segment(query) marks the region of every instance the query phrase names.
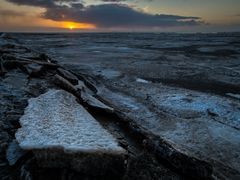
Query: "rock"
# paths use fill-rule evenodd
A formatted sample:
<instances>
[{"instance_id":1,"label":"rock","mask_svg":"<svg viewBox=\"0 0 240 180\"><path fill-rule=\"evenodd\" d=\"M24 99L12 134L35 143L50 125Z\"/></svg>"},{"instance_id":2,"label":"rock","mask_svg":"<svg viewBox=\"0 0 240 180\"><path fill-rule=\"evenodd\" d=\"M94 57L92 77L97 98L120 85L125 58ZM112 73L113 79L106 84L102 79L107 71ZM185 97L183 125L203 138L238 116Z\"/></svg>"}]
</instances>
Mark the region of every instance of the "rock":
<instances>
[{"instance_id":1,"label":"rock","mask_svg":"<svg viewBox=\"0 0 240 180\"><path fill-rule=\"evenodd\" d=\"M81 173L99 176L112 174L119 175L123 172L124 166L124 160L125 150L119 146L115 138L102 127L80 104L78 104L74 96L62 90L57 90L51 89L46 93L39 96L39 97L30 99L28 107L25 110L25 114L21 117L20 121L22 128L17 131L16 138L21 148L25 150L33 151L38 163L38 166L45 168L70 168Z\"/></svg>"},{"instance_id":2,"label":"rock","mask_svg":"<svg viewBox=\"0 0 240 180\"><path fill-rule=\"evenodd\" d=\"M24 157L25 152L20 148L16 140L14 140L9 144L6 154L6 156L10 166L14 165L23 155Z\"/></svg>"},{"instance_id":3,"label":"rock","mask_svg":"<svg viewBox=\"0 0 240 180\"><path fill-rule=\"evenodd\" d=\"M37 76L41 75L41 74L43 70L43 66L35 63L30 64L24 65L24 68L28 75L29 74L31 76Z\"/></svg>"},{"instance_id":4,"label":"rock","mask_svg":"<svg viewBox=\"0 0 240 180\"><path fill-rule=\"evenodd\" d=\"M45 54L43 53L39 55L39 59L42 61L51 62L51 59Z\"/></svg>"},{"instance_id":5,"label":"rock","mask_svg":"<svg viewBox=\"0 0 240 180\"><path fill-rule=\"evenodd\" d=\"M29 60L29 63L35 63L39 65L41 65L47 68L51 69L55 69L59 67L60 66L54 63L41 61L33 60Z\"/></svg>"},{"instance_id":6,"label":"rock","mask_svg":"<svg viewBox=\"0 0 240 180\"><path fill-rule=\"evenodd\" d=\"M84 82L84 83L90 90L96 94L98 93L98 89L95 85L95 84L90 76L85 75L81 74L78 73L78 76L80 80Z\"/></svg>"},{"instance_id":7,"label":"rock","mask_svg":"<svg viewBox=\"0 0 240 180\"><path fill-rule=\"evenodd\" d=\"M82 93L76 90L78 89L72 85L68 80L57 74L54 77L53 82L54 80L54 83L63 89L73 94L77 97L81 99L81 97L79 93Z\"/></svg>"},{"instance_id":8,"label":"rock","mask_svg":"<svg viewBox=\"0 0 240 180\"><path fill-rule=\"evenodd\" d=\"M4 38L5 35L6 37L6 33L0 33L0 38Z\"/></svg>"},{"instance_id":9,"label":"rock","mask_svg":"<svg viewBox=\"0 0 240 180\"><path fill-rule=\"evenodd\" d=\"M183 180L179 176L167 169L163 166L158 164L151 156L150 154L144 153L140 153L139 155L132 157L129 158L128 168L125 176L124 180L171 180Z\"/></svg>"},{"instance_id":10,"label":"rock","mask_svg":"<svg viewBox=\"0 0 240 180\"><path fill-rule=\"evenodd\" d=\"M1 42L0 40L0 45L8 43L13 43L20 42L18 40L14 38L10 35L6 33L2 33L0 36Z\"/></svg>"},{"instance_id":11,"label":"rock","mask_svg":"<svg viewBox=\"0 0 240 180\"><path fill-rule=\"evenodd\" d=\"M0 62L0 76L5 75L7 72L3 65L3 61L1 57Z\"/></svg>"},{"instance_id":12,"label":"rock","mask_svg":"<svg viewBox=\"0 0 240 180\"><path fill-rule=\"evenodd\" d=\"M8 54L3 54L2 57L3 60L6 61L16 60L16 57L14 55Z\"/></svg>"},{"instance_id":13,"label":"rock","mask_svg":"<svg viewBox=\"0 0 240 180\"><path fill-rule=\"evenodd\" d=\"M77 85L75 85L75 87L78 91L82 92L80 91L84 91L88 90L88 89L85 84L84 82L79 80Z\"/></svg>"},{"instance_id":14,"label":"rock","mask_svg":"<svg viewBox=\"0 0 240 180\"><path fill-rule=\"evenodd\" d=\"M90 106L94 108L105 110L105 111L113 113L114 111L114 109L106 105L97 99L93 96L89 94L84 91L82 91L81 94L81 96L84 102L88 104Z\"/></svg>"},{"instance_id":15,"label":"rock","mask_svg":"<svg viewBox=\"0 0 240 180\"><path fill-rule=\"evenodd\" d=\"M63 77L57 74L54 77L54 83L63 89L71 93L77 97L80 101L91 107L104 110L108 112L114 112L114 109L106 105L91 95L91 91L93 93L92 91L87 88L85 84L81 81L78 81L78 85L74 86L73 85L73 84Z\"/></svg>"},{"instance_id":16,"label":"rock","mask_svg":"<svg viewBox=\"0 0 240 180\"><path fill-rule=\"evenodd\" d=\"M107 112L113 113L114 111L114 109L108 106L96 98L94 96L95 93L86 86L84 82L79 80L77 85L75 87L77 91L81 96L81 100L89 106L94 108L103 110Z\"/></svg>"},{"instance_id":17,"label":"rock","mask_svg":"<svg viewBox=\"0 0 240 180\"><path fill-rule=\"evenodd\" d=\"M21 90L24 89L24 88L27 84L28 80L27 77L28 76L23 73L20 73L16 71L12 71L12 72L7 73L6 78L2 81L6 84L8 84L8 86L12 87L12 88Z\"/></svg>"},{"instance_id":18,"label":"rock","mask_svg":"<svg viewBox=\"0 0 240 180\"><path fill-rule=\"evenodd\" d=\"M33 64L37 64L45 67L49 69L55 69L59 67L59 65L47 62L45 62L33 60L28 59L24 58L17 58L17 60L9 60L4 62L4 66L8 68L15 69L13 68L21 67L25 65Z\"/></svg>"},{"instance_id":19,"label":"rock","mask_svg":"<svg viewBox=\"0 0 240 180\"><path fill-rule=\"evenodd\" d=\"M208 115L214 117L219 115L217 114L210 109L207 109L207 111Z\"/></svg>"},{"instance_id":20,"label":"rock","mask_svg":"<svg viewBox=\"0 0 240 180\"><path fill-rule=\"evenodd\" d=\"M7 147L7 143L10 139L10 135L6 132L2 130L2 129L1 127L0 138L0 154L1 156L3 152L4 154Z\"/></svg>"},{"instance_id":21,"label":"rock","mask_svg":"<svg viewBox=\"0 0 240 180\"><path fill-rule=\"evenodd\" d=\"M18 114L8 114L6 117L13 126L14 127L18 127L19 123L19 120L21 116Z\"/></svg>"},{"instance_id":22,"label":"rock","mask_svg":"<svg viewBox=\"0 0 240 180\"><path fill-rule=\"evenodd\" d=\"M6 60L3 62L3 66L8 70L15 69L22 66L22 63L18 61L14 60Z\"/></svg>"},{"instance_id":23,"label":"rock","mask_svg":"<svg viewBox=\"0 0 240 180\"><path fill-rule=\"evenodd\" d=\"M200 179L211 179L212 177L213 172L213 168L211 164L207 163L207 162L192 156L189 154L179 149L177 149L168 142L164 140L163 139L159 140L161 138L156 138L155 140L148 144L148 147L147 147L150 151L154 149L156 156L159 160L163 160L179 172L180 172L186 176L191 177L196 177Z\"/></svg>"},{"instance_id":24,"label":"rock","mask_svg":"<svg viewBox=\"0 0 240 180\"><path fill-rule=\"evenodd\" d=\"M26 165L22 165L21 169L20 170L20 179L29 180L33 180L32 176L28 169L27 169Z\"/></svg>"},{"instance_id":25,"label":"rock","mask_svg":"<svg viewBox=\"0 0 240 180\"><path fill-rule=\"evenodd\" d=\"M69 81L74 85L77 85L78 83L78 78L70 72L66 70L65 70L62 68L58 68L58 70L57 70L60 75Z\"/></svg>"},{"instance_id":26,"label":"rock","mask_svg":"<svg viewBox=\"0 0 240 180\"><path fill-rule=\"evenodd\" d=\"M7 39L9 39L12 40L10 39L17 40L14 38L9 34L5 33L1 33L0 38Z\"/></svg>"},{"instance_id":27,"label":"rock","mask_svg":"<svg viewBox=\"0 0 240 180\"><path fill-rule=\"evenodd\" d=\"M240 94L228 93L226 93L226 95L237 99L240 100Z\"/></svg>"}]
</instances>

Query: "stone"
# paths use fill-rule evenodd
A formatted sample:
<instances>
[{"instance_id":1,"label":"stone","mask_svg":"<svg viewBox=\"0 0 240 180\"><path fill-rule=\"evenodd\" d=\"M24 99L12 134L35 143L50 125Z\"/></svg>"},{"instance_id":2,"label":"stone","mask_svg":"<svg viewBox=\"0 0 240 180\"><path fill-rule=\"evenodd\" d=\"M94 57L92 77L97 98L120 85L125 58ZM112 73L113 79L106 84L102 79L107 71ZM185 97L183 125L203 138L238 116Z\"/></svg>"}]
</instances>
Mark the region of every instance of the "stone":
<instances>
[{"instance_id":1,"label":"stone","mask_svg":"<svg viewBox=\"0 0 240 180\"><path fill-rule=\"evenodd\" d=\"M81 91L85 91L88 90L88 89L85 84L84 82L79 80L77 85L75 85L75 88L77 88L77 90L81 92Z\"/></svg>"},{"instance_id":2,"label":"stone","mask_svg":"<svg viewBox=\"0 0 240 180\"><path fill-rule=\"evenodd\" d=\"M77 103L76 98L71 94L63 90L59 90L51 89L46 93L39 96L39 97L30 99L24 115L20 119L21 128L16 132L16 138L21 148L25 150L33 151L40 167L59 168L71 168L74 170L85 173L94 173L97 175L101 175L111 173L117 173L122 172L124 165L124 160L125 150L119 146L115 138L100 125L81 105Z\"/></svg>"},{"instance_id":3,"label":"stone","mask_svg":"<svg viewBox=\"0 0 240 180\"><path fill-rule=\"evenodd\" d=\"M74 86L79 94L80 94L81 98L81 100L89 106L94 108L103 110L107 112L113 113L114 111L114 109L108 106L96 98L94 97L95 93L87 87L83 81L79 80L77 85L75 86Z\"/></svg>"},{"instance_id":4,"label":"stone","mask_svg":"<svg viewBox=\"0 0 240 180\"><path fill-rule=\"evenodd\" d=\"M240 100L240 94L228 93L226 95Z\"/></svg>"},{"instance_id":5,"label":"stone","mask_svg":"<svg viewBox=\"0 0 240 180\"><path fill-rule=\"evenodd\" d=\"M75 75L68 71L62 68L58 68L58 70L57 70L60 75L69 81L74 85L77 85L78 83L78 79Z\"/></svg>"},{"instance_id":6,"label":"stone","mask_svg":"<svg viewBox=\"0 0 240 180\"><path fill-rule=\"evenodd\" d=\"M33 60L29 60L29 63L35 63L39 65L41 65L47 68L51 69L55 69L59 67L60 66L54 63L41 61Z\"/></svg>"},{"instance_id":7,"label":"stone","mask_svg":"<svg viewBox=\"0 0 240 180\"><path fill-rule=\"evenodd\" d=\"M7 72L3 65L3 61L1 57L0 62L0 76L5 75Z\"/></svg>"},{"instance_id":8,"label":"stone","mask_svg":"<svg viewBox=\"0 0 240 180\"><path fill-rule=\"evenodd\" d=\"M54 83L63 89L75 95L76 97L81 98L79 94L79 90L78 92L77 89L74 85L73 87L73 84L63 77L57 74L54 77L53 82L54 80Z\"/></svg>"},{"instance_id":9,"label":"stone","mask_svg":"<svg viewBox=\"0 0 240 180\"><path fill-rule=\"evenodd\" d=\"M19 159L25 155L25 153L19 146L16 140L14 140L9 144L6 154L6 156L10 166L14 165Z\"/></svg>"},{"instance_id":10,"label":"stone","mask_svg":"<svg viewBox=\"0 0 240 180\"><path fill-rule=\"evenodd\" d=\"M107 112L113 113L114 111L114 109L106 105L97 99L93 96L84 91L81 92L81 97L85 103L86 103L90 106L94 108L105 110Z\"/></svg>"},{"instance_id":11,"label":"stone","mask_svg":"<svg viewBox=\"0 0 240 180\"><path fill-rule=\"evenodd\" d=\"M2 33L0 36L0 45L5 45L7 43L14 43L18 42L18 40L14 38L10 35L5 33Z\"/></svg>"},{"instance_id":12,"label":"stone","mask_svg":"<svg viewBox=\"0 0 240 180\"><path fill-rule=\"evenodd\" d=\"M27 85L28 79L27 80L28 76L23 73L19 73L18 71L13 71L8 73L7 72L5 79L3 79L3 83L7 84L12 88L20 90L25 89L23 88Z\"/></svg>"},{"instance_id":13,"label":"stone","mask_svg":"<svg viewBox=\"0 0 240 180\"><path fill-rule=\"evenodd\" d=\"M58 68L58 65L53 63L46 62L34 60L32 60L24 58L19 58L18 56L17 60L9 60L5 61L3 65L8 68L13 69L19 67L21 67L25 65L33 64L37 64L41 66L43 66L49 69L54 69Z\"/></svg>"},{"instance_id":14,"label":"stone","mask_svg":"<svg viewBox=\"0 0 240 180\"><path fill-rule=\"evenodd\" d=\"M42 53L39 55L39 59L42 61L50 62L51 60L46 54Z\"/></svg>"},{"instance_id":15,"label":"stone","mask_svg":"<svg viewBox=\"0 0 240 180\"><path fill-rule=\"evenodd\" d=\"M24 66L24 68L28 75L29 74L31 76L38 76L42 73L43 69L43 66L35 63L31 63L33 64L28 64Z\"/></svg>"}]
</instances>

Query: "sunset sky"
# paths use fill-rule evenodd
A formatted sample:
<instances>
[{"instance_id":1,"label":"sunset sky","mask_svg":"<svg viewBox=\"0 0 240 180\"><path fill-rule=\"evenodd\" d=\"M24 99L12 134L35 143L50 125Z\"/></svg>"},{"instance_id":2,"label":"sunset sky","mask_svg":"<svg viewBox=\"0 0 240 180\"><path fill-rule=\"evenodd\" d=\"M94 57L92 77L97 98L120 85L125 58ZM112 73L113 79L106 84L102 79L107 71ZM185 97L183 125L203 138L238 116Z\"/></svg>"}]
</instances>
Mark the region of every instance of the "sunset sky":
<instances>
[{"instance_id":1,"label":"sunset sky","mask_svg":"<svg viewBox=\"0 0 240 180\"><path fill-rule=\"evenodd\" d=\"M140 31L159 32L205 32L240 31L240 0L0 0L0 31L25 32L70 32L87 31L91 32L106 31L125 31L136 32Z\"/></svg>"}]
</instances>

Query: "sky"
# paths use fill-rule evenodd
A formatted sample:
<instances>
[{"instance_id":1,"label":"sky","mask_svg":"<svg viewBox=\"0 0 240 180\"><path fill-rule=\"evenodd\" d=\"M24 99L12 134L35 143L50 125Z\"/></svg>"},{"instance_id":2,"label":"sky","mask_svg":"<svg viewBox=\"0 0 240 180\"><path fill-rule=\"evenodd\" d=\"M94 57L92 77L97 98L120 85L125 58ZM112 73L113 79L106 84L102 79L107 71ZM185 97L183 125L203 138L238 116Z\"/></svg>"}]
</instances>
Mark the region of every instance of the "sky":
<instances>
[{"instance_id":1,"label":"sky","mask_svg":"<svg viewBox=\"0 0 240 180\"><path fill-rule=\"evenodd\" d=\"M0 31L5 32L93 32L149 32L215 32L240 31L240 0L0 0Z\"/></svg>"}]
</instances>

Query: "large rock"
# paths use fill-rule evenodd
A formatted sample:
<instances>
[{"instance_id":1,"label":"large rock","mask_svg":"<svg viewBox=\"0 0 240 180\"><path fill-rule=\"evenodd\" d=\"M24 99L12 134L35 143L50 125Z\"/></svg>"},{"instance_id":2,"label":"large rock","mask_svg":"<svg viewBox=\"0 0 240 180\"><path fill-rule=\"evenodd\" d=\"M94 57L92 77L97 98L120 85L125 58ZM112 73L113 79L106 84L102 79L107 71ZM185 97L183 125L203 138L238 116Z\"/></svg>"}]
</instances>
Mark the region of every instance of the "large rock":
<instances>
[{"instance_id":1,"label":"large rock","mask_svg":"<svg viewBox=\"0 0 240 180\"><path fill-rule=\"evenodd\" d=\"M74 85L77 85L78 83L78 79L75 75L68 71L62 68L58 68L58 70L57 70L59 74L69 81Z\"/></svg>"},{"instance_id":2,"label":"large rock","mask_svg":"<svg viewBox=\"0 0 240 180\"><path fill-rule=\"evenodd\" d=\"M70 168L85 174L89 174L94 176L109 175L114 175L121 174L124 169L124 160L125 150L119 146L117 142L112 135L105 130L80 104L78 104L74 96L62 90L54 90L52 89L36 98L29 99L29 106L25 109L25 114L21 117L20 121L22 128L17 131L16 138L21 148L25 150L33 151L39 166L45 168Z\"/></svg>"}]
</instances>

